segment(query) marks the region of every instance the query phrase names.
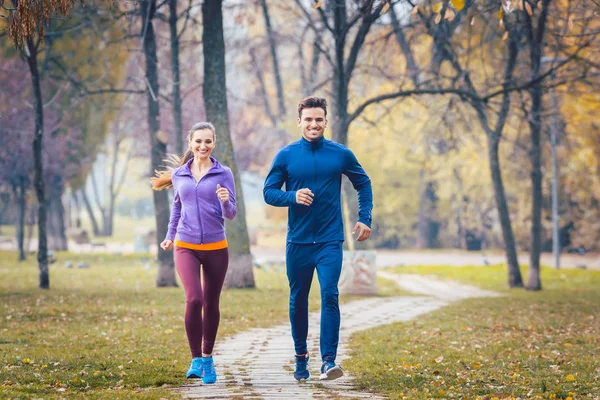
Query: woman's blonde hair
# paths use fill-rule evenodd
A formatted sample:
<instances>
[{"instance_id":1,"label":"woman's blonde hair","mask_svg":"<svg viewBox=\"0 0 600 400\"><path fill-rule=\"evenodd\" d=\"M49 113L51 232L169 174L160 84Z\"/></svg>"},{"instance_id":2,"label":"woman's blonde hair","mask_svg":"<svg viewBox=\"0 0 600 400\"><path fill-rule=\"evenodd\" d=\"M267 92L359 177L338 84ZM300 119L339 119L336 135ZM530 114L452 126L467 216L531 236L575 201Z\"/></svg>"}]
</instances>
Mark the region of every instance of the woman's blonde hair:
<instances>
[{"instance_id":1,"label":"woman's blonde hair","mask_svg":"<svg viewBox=\"0 0 600 400\"><path fill-rule=\"evenodd\" d=\"M192 150L188 147L185 153L180 157L174 154L169 154L165 160L164 160L167 166L164 170L155 170L155 177L150 178L153 190L160 190L172 188L172 173L175 168L185 164L194 157ZM213 140L216 140L216 130L213 124L209 122L199 122L194 124L188 132L187 138L188 144L191 139L194 132L199 130L203 130L207 129L213 131Z\"/></svg>"}]
</instances>

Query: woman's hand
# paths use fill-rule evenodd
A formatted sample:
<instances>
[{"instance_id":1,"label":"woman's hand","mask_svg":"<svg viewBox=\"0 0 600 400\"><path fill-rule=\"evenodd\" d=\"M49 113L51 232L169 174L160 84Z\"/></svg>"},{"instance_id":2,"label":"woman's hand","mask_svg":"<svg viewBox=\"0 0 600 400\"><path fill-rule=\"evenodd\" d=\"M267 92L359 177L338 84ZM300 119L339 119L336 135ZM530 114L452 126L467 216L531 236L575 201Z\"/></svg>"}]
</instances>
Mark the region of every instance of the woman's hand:
<instances>
[{"instance_id":1,"label":"woman's hand","mask_svg":"<svg viewBox=\"0 0 600 400\"><path fill-rule=\"evenodd\" d=\"M165 241L161 242L160 246L164 251L168 251L172 249L173 245L173 241L171 240L163 240Z\"/></svg>"},{"instance_id":2,"label":"woman's hand","mask_svg":"<svg viewBox=\"0 0 600 400\"><path fill-rule=\"evenodd\" d=\"M224 203L229 201L230 196L229 193L228 189L220 186L220 184L217 184L217 191L216 191L218 198L219 196L220 201Z\"/></svg>"}]
</instances>

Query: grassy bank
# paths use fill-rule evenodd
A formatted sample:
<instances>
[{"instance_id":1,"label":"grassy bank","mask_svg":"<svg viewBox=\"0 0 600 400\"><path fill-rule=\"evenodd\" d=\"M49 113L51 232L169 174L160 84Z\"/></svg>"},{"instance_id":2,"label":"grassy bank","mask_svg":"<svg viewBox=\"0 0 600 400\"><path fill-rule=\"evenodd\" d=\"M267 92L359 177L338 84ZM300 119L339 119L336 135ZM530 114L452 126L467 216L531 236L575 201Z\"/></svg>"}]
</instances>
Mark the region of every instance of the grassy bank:
<instances>
[{"instance_id":1,"label":"grassy bank","mask_svg":"<svg viewBox=\"0 0 600 400\"><path fill-rule=\"evenodd\" d=\"M0 252L0 296L3 305L0 309L0 398L142 398L146 399L181 398L173 388L184 383L190 358L183 323L185 301L183 288L155 288L156 267L148 255L113 255L57 253L58 261L50 266L51 289L45 292L37 288L37 266L34 257L23 263L16 263L16 252ZM270 273L255 269L256 289L224 290L221 300L221 320L219 338L254 327L267 327L287 320L288 293L287 280L282 269ZM392 282L379 279L379 291L382 296L394 294L398 291ZM319 309L318 282L314 283L311 295L310 310ZM89 264L89 268L77 268L82 260ZM357 298L345 296L341 301L350 301ZM72 263L71 269L64 266L68 262Z\"/></svg>"},{"instance_id":2,"label":"grassy bank","mask_svg":"<svg viewBox=\"0 0 600 400\"><path fill-rule=\"evenodd\" d=\"M600 399L600 272L594 271L542 269L544 291L531 293L522 289L507 289L504 267L405 267L392 270L397 273L415 273L431 275L439 279L449 278L500 292L502 297L464 300L426 315L413 322L394 324L358 333L352 337L352 358L344 365L357 379L360 388L388 394L391 398L422 399L436 398L471 399L519 398L552 399Z\"/></svg>"}]
</instances>

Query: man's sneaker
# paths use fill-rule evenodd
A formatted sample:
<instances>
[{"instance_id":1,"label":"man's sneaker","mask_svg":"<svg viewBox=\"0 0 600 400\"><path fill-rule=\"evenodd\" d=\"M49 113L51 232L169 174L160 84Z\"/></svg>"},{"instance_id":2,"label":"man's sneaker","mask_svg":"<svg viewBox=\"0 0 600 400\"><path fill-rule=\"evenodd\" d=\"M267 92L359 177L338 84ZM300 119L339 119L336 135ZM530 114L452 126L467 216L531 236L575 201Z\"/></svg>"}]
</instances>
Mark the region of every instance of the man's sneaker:
<instances>
[{"instance_id":1,"label":"man's sneaker","mask_svg":"<svg viewBox=\"0 0 600 400\"><path fill-rule=\"evenodd\" d=\"M213 357L212 356L208 357L202 357L202 365L204 374L202 378L203 384L213 384L217 381L217 376L214 365Z\"/></svg>"},{"instance_id":2,"label":"man's sneaker","mask_svg":"<svg viewBox=\"0 0 600 400\"><path fill-rule=\"evenodd\" d=\"M308 354L300 356L296 355L296 367L294 372L294 376L295 380L299 381L304 380L308 380L310 377L310 373L308 370L308 362L310 358Z\"/></svg>"},{"instance_id":3,"label":"man's sneaker","mask_svg":"<svg viewBox=\"0 0 600 400\"><path fill-rule=\"evenodd\" d=\"M343 371L340 366L336 365L333 361L325 361L322 365L320 372L321 372L320 376L320 380L333 380L339 378L343 375Z\"/></svg>"},{"instance_id":4,"label":"man's sneaker","mask_svg":"<svg viewBox=\"0 0 600 400\"><path fill-rule=\"evenodd\" d=\"M188 379L200 379L202 376L203 371L202 364L202 358L198 357L192 359L192 361L189 369L186 375L187 380Z\"/></svg>"}]
</instances>

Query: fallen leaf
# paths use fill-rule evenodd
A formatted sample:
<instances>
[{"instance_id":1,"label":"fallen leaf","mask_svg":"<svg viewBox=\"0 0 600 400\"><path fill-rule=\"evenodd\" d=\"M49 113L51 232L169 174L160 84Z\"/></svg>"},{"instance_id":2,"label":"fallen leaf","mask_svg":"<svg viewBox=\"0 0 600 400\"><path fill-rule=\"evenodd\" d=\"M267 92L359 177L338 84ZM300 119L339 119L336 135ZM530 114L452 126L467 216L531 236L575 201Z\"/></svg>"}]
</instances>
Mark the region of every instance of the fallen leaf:
<instances>
[{"instance_id":1,"label":"fallen leaf","mask_svg":"<svg viewBox=\"0 0 600 400\"><path fill-rule=\"evenodd\" d=\"M573 376L575 375L570 375L572 374L568 375L567 374L566 381L569 382L573 382L577 379Z\"/></svg>"},{"instance_id":2,"label":"fallen leaf","mask_svg":"<svg viewBox=\"0 0 600 400\"><path fill-rule=\"evenodd\" d=\"M435 3L432 8L433 12L438 13L442 10L443 4L442 2L437 2L439 3Z\"/></svg>"},{"instance_id":3,"label":"fallen leaf","mask_svg":"<svg viewBox=\"0 0 600 400\"><path fill-rule=\"evenodd\" d=\"M529 3L527 3L529 2L525 3L525 7L527 12L531 17L533 15L533 11Z\"/></svg>"},{"instance_id":4,"label":"fallen leaf","mask_svg":"<svg viewBox=\"0 0 600 400\"><path fill-rule=\"evenodd\" d=\"M437 363L441 363L444 359L444 357L443 356L439 356L439 357L435 359L436 364Z\"/></svg>"},{"instance_id":5,"label":"fallen leaf","mask_svg":"<svg viewBox=\"0 0 600 400\"><path fill-rule=\"evenodd\" d=\"M464 0L451 0L451 3L452 5L455 9L460 11L461 10L464 8Z\"/></svg>"},{"instance_id":6,"label":"fallen leaf","mask_svg":"<svg viewBox=\"0 0 600 400\"><path fill-rule=\"evenodd\" d=\"M505 31L502 37L503 42L504 41L507 40L509 35L508 32L509 31Z\"/></svg>"},{"instance_id":7,"label":"fallen leaf","mask_svg":"<svg viewBox=\"0 0 600 400\"><path fill-rule=\"evenodd\" d=\"M416 15L418 12L418 5L417 5L411 10L410 15L412 16Z\"/></svg>"},{"instance_id":8,"label":"fallen leaf","mask_svg":"<svg viewBox=\"0 0 600 400\"><path fill-rule=\"evenodd\" d=\"M323 4L322 1L317 1L313 6L314 9L318 9L318 8L322 7Z\"/></svg>"}]
</instances>

